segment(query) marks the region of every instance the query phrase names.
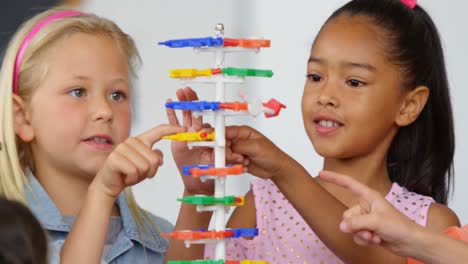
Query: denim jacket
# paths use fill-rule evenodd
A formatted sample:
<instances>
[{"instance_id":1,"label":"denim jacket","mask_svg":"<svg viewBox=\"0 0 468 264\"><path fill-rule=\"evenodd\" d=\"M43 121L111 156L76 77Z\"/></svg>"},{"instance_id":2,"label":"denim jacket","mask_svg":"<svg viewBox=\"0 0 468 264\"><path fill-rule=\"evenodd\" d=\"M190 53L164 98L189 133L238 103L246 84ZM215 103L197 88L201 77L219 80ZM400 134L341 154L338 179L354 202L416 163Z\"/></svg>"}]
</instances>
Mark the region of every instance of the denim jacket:
<instances>
[{"instance_id":1,"label":"denim jacket","mask_svg":"<svg viewBox=\"0 0 468 264\"><path fill-rule=\"evenodd\" d=\"M122 229L118 235L114 243L106 256L103 256L101 263L117 264L120 263L129 263L133 264L148 263L154 264L162 262L168 246L168 240L160 236L160 232L171 232L174 226L166 220L157 216L151 215L160 230L157 230L148 225L151 234L144 233L139 236L136 225L133 219L124 195L121 193L116 200L116 203L120 209L122 224ZM61 213L43 188L34 176L29 176L29 182L30 186L25 187L26 198L30 208L49 234L49 263L60 263L60 250L64 241L71 230L71 225L64 222Z\"/></svg>"}]
</instances>

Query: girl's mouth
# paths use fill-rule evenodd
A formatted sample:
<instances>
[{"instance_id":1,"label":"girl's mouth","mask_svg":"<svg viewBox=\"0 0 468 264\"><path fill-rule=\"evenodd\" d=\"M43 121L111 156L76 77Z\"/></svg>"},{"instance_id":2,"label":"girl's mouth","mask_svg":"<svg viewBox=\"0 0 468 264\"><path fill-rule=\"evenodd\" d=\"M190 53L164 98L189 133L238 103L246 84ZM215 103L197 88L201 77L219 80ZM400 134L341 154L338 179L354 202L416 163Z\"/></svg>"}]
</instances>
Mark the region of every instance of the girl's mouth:
<instances>
[{"instance_id":1,"label":"girl's mouth","mask_svg":"<svg viewBox=\"0 0 468 264\"><path fill-rule=\"evenodd\" d=\"M344 125L338 121L322 118L314 120L314 121L317 132L324 135L329 134L330 134L336 131L341 127Z\"/></svg>"},{"instance_id":2,"label":"girl's mouth","mask_svg":"<svg viewBox=\"0 0 468 264\"><path fill-rule=\"evenodd\" d=\"M108 150L113 148L114 144L112 138L108 136L100 135L95 135L97 136L92 136L82 141L85 143L99 149L104 150Z\"/></svg>"},{"instance_id":3,"label":"girl's mouth","mask_svg":"<svg viewBox=\"0 0 468 264\"><path fill-rule=\"evenodd\" d=\"M329 128L334 127L336 127L343 126L337 122L332 121L328 120L321 120L319 121L314 122L316 123L323 127Z\"/></svg>"}]
</instances>

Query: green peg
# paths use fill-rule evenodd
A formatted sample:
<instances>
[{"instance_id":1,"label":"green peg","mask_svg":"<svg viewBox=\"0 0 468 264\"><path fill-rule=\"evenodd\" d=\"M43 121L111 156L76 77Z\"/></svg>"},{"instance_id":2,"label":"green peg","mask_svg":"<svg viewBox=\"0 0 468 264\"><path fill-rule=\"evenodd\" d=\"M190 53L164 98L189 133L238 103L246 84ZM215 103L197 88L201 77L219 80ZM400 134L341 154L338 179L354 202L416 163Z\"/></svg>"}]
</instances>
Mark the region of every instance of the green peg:
<instances>
[{"instance_id":1,"label":"green peg","mask_svg":"<svg viewBox=\"0 0 468 264\"><path fill-rule=\"evenodd\" d=\"M245 68L237 68L229 67L227 68L222 69L222 73L227 75L234 76L239 76L243 77L247 76L258 77L272 77L274 73L270 70L251 69Z\"/></svg>"}]
</instances>

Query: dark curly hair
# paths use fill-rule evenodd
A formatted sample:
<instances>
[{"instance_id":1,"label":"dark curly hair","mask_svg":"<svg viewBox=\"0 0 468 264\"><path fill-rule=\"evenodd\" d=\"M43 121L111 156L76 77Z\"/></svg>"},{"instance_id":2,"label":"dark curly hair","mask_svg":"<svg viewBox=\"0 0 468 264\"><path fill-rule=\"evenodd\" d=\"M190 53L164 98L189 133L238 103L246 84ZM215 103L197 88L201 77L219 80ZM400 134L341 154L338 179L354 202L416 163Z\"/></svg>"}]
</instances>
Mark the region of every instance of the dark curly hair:
<instances>
[{"instance_id":1,"label":"dark curly hair","mask_svg":"<svg viewBox=\"0 0 468 264\"><path fill-rule=\"evenodd\" d=\"M13 201L0 197L0 263L5 264L47 264L47 240L45 232L39 222L28 208L19 202Z\"/></svg>"}]
</instances>

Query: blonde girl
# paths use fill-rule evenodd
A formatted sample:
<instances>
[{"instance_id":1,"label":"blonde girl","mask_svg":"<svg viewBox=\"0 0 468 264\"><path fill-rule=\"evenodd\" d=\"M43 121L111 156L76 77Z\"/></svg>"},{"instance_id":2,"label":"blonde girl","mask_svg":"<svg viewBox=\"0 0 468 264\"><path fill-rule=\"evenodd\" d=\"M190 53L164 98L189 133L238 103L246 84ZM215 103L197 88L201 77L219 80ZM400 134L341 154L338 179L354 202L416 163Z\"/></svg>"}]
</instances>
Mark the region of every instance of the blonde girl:
<instances>
[{"instance_id":1,"label":"blonde girl","mask_svg":"<svg viewBox=\"0 0 468 264\"><path fill-rule=\"evenodd\" d=\"M77 263L162 263L168 242L158 234L162 231L170 231L172 226L168 221L150 214L138 207L128 187L154 175L162 162L162 153L151 148L163 135L182 131L178 126L158 126L137 137L130 137L132 88L131 83L139 57L133 40L111 21L94 15L71 10L55 9L40 14L27 21L13 37L6 52L0 75L0 97L2 101L0 113L0 193L9 199L23 202L30 207L50 236L52 262Z\"/></svg>"}]
</instances>

